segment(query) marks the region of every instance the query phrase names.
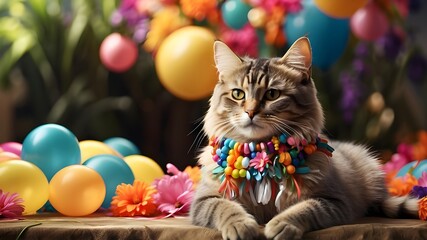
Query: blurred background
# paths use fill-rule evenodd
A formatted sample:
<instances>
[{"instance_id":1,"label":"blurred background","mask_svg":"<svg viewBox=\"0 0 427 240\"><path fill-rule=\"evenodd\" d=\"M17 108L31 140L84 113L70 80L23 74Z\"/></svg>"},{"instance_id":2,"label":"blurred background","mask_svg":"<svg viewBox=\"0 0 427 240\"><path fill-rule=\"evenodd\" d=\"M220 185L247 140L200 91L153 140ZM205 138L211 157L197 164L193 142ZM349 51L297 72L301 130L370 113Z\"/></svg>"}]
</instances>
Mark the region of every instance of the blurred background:
<instances>
[{"instance_id":1,"label":"blurred background","mask_svg":"<svg viewBox=\"0 0 427 240\"><path fill-rule=\"evenodd\" d=\"M420 131L427 129L427 56L427 4L420 0L358 0L351 4L346 1L296 0L241 1L185 0L72 0L9 0L0 2L0 143L11 141L22 142L28 133L37 126L47 123L61 124L73 132L79 140L104 140L111 137L124 137L135 143L144 155L156 160L163 168L169 161L181 169L188 165L196 165L197 149L206 142L201 133L201 121L207 109L212 83L202 80L212 78L204 73L191 75L200 65L180 67L190 77L162 78L162 71L178 71L168 57L161 54L162 50L186 48L186 43L199 48L188 52L203 50L197 39L205 33L187 27L197 26L209 31L212 36L225 42L239 54L260 57L282 56L290 44L298 37L307 35L312 43L314 58L313 74L326 115L326 134L332 138L353 141L370 145L387 160L398 144L415 142ZM180 79L188 91L178 94L170 87ZM199 78L207 93L191 88ZM188 53L180 53L181 62L191 62ZM171 34L184 29L179 36ZM336 2L332 6L326 2Z\"/></svg>"}]
</instances>

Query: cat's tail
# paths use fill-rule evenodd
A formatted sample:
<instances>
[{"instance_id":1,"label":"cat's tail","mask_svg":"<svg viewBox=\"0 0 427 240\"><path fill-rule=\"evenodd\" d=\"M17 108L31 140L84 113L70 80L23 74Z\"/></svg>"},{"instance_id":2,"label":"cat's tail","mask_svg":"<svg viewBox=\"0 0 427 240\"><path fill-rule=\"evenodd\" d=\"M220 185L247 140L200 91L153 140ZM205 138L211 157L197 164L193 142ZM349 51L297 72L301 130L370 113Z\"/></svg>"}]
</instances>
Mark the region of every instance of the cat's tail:
<instances>
[{"instance_id":1,"label":"cat's tail","mask_svg":"<svg viewBox=\"0 0 427 240\"><path fill-rule=\"evenodd\" d=\"M418 199L414 197L410 196L405 196L399 197L389 196L383 201L382 206L382 210L384 214L388 217L393 218L418 218L419 216L419 212L418 214L419 208Z\"/></svg>"}]
</instances>

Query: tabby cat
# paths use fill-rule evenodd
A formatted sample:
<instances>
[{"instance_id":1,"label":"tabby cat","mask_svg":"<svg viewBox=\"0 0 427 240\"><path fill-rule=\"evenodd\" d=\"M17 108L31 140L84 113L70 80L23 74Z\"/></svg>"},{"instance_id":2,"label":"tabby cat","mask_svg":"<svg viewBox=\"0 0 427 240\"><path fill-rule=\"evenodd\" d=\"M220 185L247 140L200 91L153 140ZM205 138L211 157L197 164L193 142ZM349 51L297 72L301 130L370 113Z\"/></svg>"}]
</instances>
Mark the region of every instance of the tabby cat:
<instances>
[{"instance_id":1,"label":"tabby cat","mask_svg":"<svg viewBox=\"0 0 427 240\"><path fill-rule=\"evenodd\" d=\"M324 116L311 75L312 54L308 38L302 37L293 44L282 58L260 59L240 58L231 49L219 40L214 43L214 59L220 77L210 100L210 107L204 119L204 130L211 143L203 149L198 162L203 166L203 176L192 205L190 214L193 224L213 228L220 230L224 239L254 239L260 237L271 239L300 239L305 232L347 223L365 215L369 210L379 210L391 218L403 215L417 217L418 205L416 199L401 197L389 197L384 184L384 177L376 157L363 146L349 143L331 141L328 143L320 134L324 126ZM264 229L258 226L265 224Z\"/></svg>"}]
</instances>

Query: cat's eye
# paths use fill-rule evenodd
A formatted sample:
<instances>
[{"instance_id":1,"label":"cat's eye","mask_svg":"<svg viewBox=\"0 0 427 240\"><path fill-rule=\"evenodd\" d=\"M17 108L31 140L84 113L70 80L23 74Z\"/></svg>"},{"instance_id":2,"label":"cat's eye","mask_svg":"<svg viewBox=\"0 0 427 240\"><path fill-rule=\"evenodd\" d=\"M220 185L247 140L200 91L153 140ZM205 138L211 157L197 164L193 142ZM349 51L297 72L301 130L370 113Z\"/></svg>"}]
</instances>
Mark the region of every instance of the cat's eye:
<instances>
[{"instance_id":1,"label":"cat's eye","mask_svg":"<svg viewBox=\"0 0 427 240\"><path fill-rule=\"evenodd\" d=\"M233 99L237 100L241 100L245 98L245 94L243 90L239 89L233 89L232 91L232 95Z\"/></svg>"},{"instance_id":2,"label":"cat's eye","mask_svg":"<svg viewBox=\"0 0 427 240\"><path fill-rule=\"evenodd\" d=\"M310 83L310 79L308 78L304 78L303 80L302 78L301 84L304 85L308 85Z\"/></svg>"},{"instance_id":3,"label":"cat's eye","mask_svg":"<svg viewBox=\"0 0 427 240\"><path fill-rule=\"evenodd\" d=\"M267 91L266 90L264 97L267 100L276 100L280 95L280 91L276 89L271 89Z\"/></svg>"}]
</instances>

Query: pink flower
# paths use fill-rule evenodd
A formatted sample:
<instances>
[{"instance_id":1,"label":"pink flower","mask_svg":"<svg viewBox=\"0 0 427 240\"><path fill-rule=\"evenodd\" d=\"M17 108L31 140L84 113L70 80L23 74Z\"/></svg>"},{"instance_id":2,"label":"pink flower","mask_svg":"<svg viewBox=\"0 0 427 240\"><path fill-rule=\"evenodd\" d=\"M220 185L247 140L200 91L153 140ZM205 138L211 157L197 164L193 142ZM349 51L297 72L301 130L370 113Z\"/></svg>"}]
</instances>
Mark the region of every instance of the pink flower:
<instances>
[{"instance_id":1,"label":"pink flower","mask_svg":"<svg viewBox=\"0 0 427 240\"><path fill-rule=\"evenodd\" d=\"M260 172L263 172L267 164L271 164L272 163L269 158L266 152L257 152L256 157L251 160L250 163L249 167L253 167L256 169Z\"/></svg>"},{"instance_id":2,"label":"pink flower","mask_svg":"<svg viewBox=\"0 0 427 240\"><path fill-rule=\"evenodd\" d=\"M422 187L427 187L427 172L424 171L420 177L419 179L418 177L418 185Z\"/></svg>"},{"instance_id":3,"label":"pink flower","mask_svg":"<svg viewBox=\"0 0 427 240\"><path fill-rule=\"evenodd\" d=\"M167 175L163 176L162 178L157 180L153 183L158 192L154 196L155 203L158 205L158 210L171 216L176 215L180 215L188 213L194 194L193 183L189 177L189 175L178 170L175 166L171 164L167 164L168 172L174 174L173 176Z\"/></svg>"},{"instance_id":4,"label":"pink flower","mask_svg":"<svg viewBox=\"0 0 427 240\"><path fill-rule=\"evenodd\" d=\"M23 199L19 198L17 193L10 194L6 192L3 192L0 188L0 218L16 218L20 216L22 216L23 210L24 212Z\"/></svg>"},{"instance_id":5,"label":"pink flower","mask_svg":"<svg viewBox=\"0 0 427 240\"><path fill-rule=\"evenodd\" d=\"M409 162L408 158L403 154L399 153L394 153L396 154L393 154L390 160L391 161L389 161L383 165L383 170L387 173L398 171Z\"/></svg>"},{"instance_id":6,"label":"pink flower","mask_svg":"<svg viewBox=\"0 0 427 240\"><path fill-rule=\"evenodd\" d=\"M224 28L222 32L221 38L236 54L241 55L248 55L251 57L258 57L258 38L256 34L255 29L249 25L246 26L239 30L235 30Z\"/></svg>"},{"instance_id":7,"label":"pink flower","mask_svg":"<svg viewBox=\"0 0 427 240\"><path fill-rule=\"evenodd\" d=\"M267 10L270 11L275 7L279 7L284 9L288 12L293 13L300 11L302 8L301 0L252 0L250 1L253 5L262 7Z\"/></svg>"}]
</instances>

